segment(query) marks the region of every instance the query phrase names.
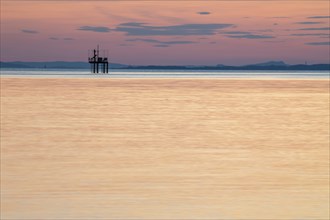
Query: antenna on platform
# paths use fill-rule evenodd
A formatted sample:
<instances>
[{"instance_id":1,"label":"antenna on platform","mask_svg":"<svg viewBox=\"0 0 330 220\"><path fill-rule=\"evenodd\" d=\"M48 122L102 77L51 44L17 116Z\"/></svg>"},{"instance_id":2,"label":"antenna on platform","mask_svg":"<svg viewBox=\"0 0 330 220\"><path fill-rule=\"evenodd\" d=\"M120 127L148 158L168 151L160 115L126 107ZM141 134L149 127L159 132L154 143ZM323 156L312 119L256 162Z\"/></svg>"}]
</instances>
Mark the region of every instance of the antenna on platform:
<instances>
[{"instance_id":1,"label":"antenna on platform","mask_svg":"<svg viewBox=\"0 0 330 220\"><path fill-rule=\"evenodd\" d=\"M99 45L97 45L97 56L99 56Z\"/></svg>"}]
</instances>

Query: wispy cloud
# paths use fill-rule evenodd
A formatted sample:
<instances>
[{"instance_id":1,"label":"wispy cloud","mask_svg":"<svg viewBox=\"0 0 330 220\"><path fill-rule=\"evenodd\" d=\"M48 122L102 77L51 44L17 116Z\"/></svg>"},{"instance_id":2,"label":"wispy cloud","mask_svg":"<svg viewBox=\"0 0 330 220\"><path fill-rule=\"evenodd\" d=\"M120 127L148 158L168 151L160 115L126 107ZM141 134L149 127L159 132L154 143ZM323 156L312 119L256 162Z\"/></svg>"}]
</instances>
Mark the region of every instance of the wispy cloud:
<instances>
[{"instance_id":1,"label":"wispy cloud","mask_svg":"<svg viewBox=\"0 0 330 220\"><path fill-rule=\"evenodd\" d=\"M197 14L204 15L208 15L212 13L204 11L203 11L201 12L197 12Z\"/></svg>"},{"instance_id":2,"label":"wispy cloud","mask_svg":"<svg viewBox=\"0 0 330 220\"><path fill-rule=\"evenodd\" d=\"M137 42L137 41L149 43L153 44L153 46L158 47L168 47L172 45L177 45L192 44L197 43L199 42L189 41L162 41L154 39L136 38L134 39L128 39L125 41L132 42Z\"/></svg>"},{"instance_id":3,"label":"wispy cloud","mask_svg":"<svg viewBox=\"0 0 330 220\"><path fill-rule=\"evenodd\" d=\"M284 40L266 40L262 42L271 43L282 43L287 41Z\"/></svg>"},{"instance_id":4,"label":"wispy cloud","mask_svg":"<svg viewBox=\"0 0 330 220\"><path fill-rule=\"evenodd\" d=\"M281 16L274 16L276 17L271 17L271 18L284 19L290 18L291 17Z\"/></svg>"},{"instance_id":5,"label":"wispy cloud","mask_svg":"<svg viewBox=\"0 0 330 220\"><path fill-rule=\"evenodd\" d=\"M235 34L242 35L247 35L252 34L250 32L236 31L231 31L227 32L223 32L224 34L237 35Z\"/></svg>"},{"instance_id":6,"label":"wispy cloud","mask_svg":"<svg viewBox=\"0 0 330 220\"><path fill-rule=\"evenodd\" d=\"M102 33L106 33L111 31L111 29L107 27L101 26L82 26L76 30L87 31L98 32Z\"/></svg>"},{"instance_id":7,"label":"wispy cloud","mask_svg":"<svg viewBox=\"0 0 330 220\"><path fill-rule=\"evenodd\" d=\"M330 16L313 16L309 17L306 18L310 19L329 19L330 17Z\"/></svg>"},{"instance_id":8,"label":"wispy cloud","mask_svg":"<svg viewBox=\"0 0 330 220\"><path fill-rule=\"evenodd\" d=\"M219 30L230 27L235 26L232 24L213 23L205 24L187 24L168 26L155 26L147 25L144 23L138 23L133 22L129 23L123 23L118 26L113 30L123 32L130 36L182 36L205 35L212 35L216 34Z\"/></svg>"},{"instance_id":9,"label":"wispy cloud","mask_svg":"<svg viewBox=\"0 0 330 220\"><path fill-rule=\"evenodd\" d=\"M140 41L150 43L164 44L168 45L181 44L191 44L196 43L198 42L190 41L161 41L153 39L136 38L134 39L129 39L125 41L129 41L132 42L136 41Z\"/></svg>"},{"instance_id":10,"label":"wispy cloud","mask_svg":"<svg viewBox=\"0 0 330 220\"><path fill-rule=\"evenodd\" d=\"M261 32L273 32L273 30L271 29L260 29L258 30L254 30L252 31Z\"/></svg>"},{"instance_id":11,"label":"wispy cloud","mask_svg":"<svg viewBox=\"0 0 330 220\"><path fill-rule=\"evenodd\" d=\"M318 28L303 28L298 30L301 30L311 31L318 30L330 30L330 27L322 27Z\"/></svg>"},{"instance_id":12,"label":"wispy cloud","mask_svg":"<svg viewBox=\"0 0 330 220\"><path fill-rule=\"evenodd\" d=\"M226 34L226 37L232 38L243 39L265 39L276 38L273 36L269 35L257 34L247 31L227 31L225 32L221 32L221 34ZM269 32L273 30L267 30ZM261 32L260 30L259 32Z\"/></svg>"},{"instance_id":13,"label":"wispy cloud","mask_svg":"<svg viewBox=\"0 0 330 220\"><path fill-rule=\"evenodd\" d=\"M40 33L38 31L29 29L22 29L21 31L24 33L33 34L35 34Z\"/></svg>"},{"instance_id":14,"label":"wispy cloud","mask_svg":"<svg viewBox=\"0 0 330 220\"><path fill-rule=\"evenodd\" d=\"M310 33L312 34L308 33L303 33L305 34L291 34L291 36L330 36L329 34L323 33Z\"/></svg>"},{"instance_id":15,"label":"wispy cloud","mask_svg":"<svg viewBox=\"0 0 330 220\"><path fill-rule=\"evenodd\" d=\"M128 22L126 23L121 23L120 26L129 26L138 27L143 25L147 23L135 22Z\"/></svg>"},{"instance_id":16,"label":"wispy cloud","mask_svg":"<svg viewBox=\"0 0 330 220\"><path fill-rule=\"evenodd\" d=\"M205 35L212 35L216 34L219 30L230 27L234 27L234 24L218 23L194 24L187 24L167 26L157 26L147 25L146 23L132 22L122 23L116 27L112 29L108 27L102 26L80 26L77 30L83 31L87 31L105 33L113 31L126 33L126 35L131 36L184 36Z\"/></svg>"},{"instance_id":17,"label":"wispy cloud","mask_svg":"<svg viewBox=\"0 0 330 220\"><path fill-rule=\"evenodd\" d=\"M54 40L61 40L70 41L75 39L68 37L63 38L55 37L50 37L47 39Z\"/></svg>"},{"instance_id":18,"label":"wispy cloud","mask_svg":"<svg viewBox=\"0 0 330 220\"><path fill-rule=\"evenodd\" d=\"M246 34L244 35L228 35L226 36L230 38L245 39L266 39L275 38L274 36L264 35L258 35L250 34Z\"/></svg>"},{"instance_id":19,"label":"wispy cloud","mask_svg":"<svg viewBox=\"0 0 330 220\"><path fill-rule=\"evenodd\" d=\"M321 46L325 45L330 46L330 42L311 42L309 43L305 43L306 45Z\"/></svg>"},{"instance_id":20,"label":"wispy cloud","mask_svg":"<svg viewBox=\"0 0 330 220\"><path fill-rule=\"evenodd\" d=\"M309 25L318 24L325 23L323 22L296 22L296 24L305 24Z\"/></svg>"}]
</instances>

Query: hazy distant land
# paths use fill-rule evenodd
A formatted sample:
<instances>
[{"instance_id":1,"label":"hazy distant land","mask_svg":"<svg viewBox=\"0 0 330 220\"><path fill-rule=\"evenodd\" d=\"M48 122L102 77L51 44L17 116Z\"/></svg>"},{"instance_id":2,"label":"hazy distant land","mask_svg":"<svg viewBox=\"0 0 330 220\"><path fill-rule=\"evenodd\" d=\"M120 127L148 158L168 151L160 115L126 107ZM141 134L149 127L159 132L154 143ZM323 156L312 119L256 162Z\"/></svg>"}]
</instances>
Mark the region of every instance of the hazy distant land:
<instances>
[{"instance_id":1,"label":"hazy distant land","mask_svg":"<svg viewBox=\"0 0 330 220\"><path fill-rule=\"evenodd\" d=\"M330 70L330 64L301 64L289 65L282 61L269 61L269 62L239 66L232 66L219 64L214 66L201 66L187 65L189 66L181 65L146 65L142 66L136 65L130 65L115 63L110 63L109 68L112 69L140 69L153 70L151 69L160 70L271 70L300 71L325 71ZM91 65L87 62L67 62L63 61L45 62L22 62L19 61L15 62L0 62L2 68L26 68L31 69L35 68L54 69L89 69Z\"/></svg>"}]
</instances>

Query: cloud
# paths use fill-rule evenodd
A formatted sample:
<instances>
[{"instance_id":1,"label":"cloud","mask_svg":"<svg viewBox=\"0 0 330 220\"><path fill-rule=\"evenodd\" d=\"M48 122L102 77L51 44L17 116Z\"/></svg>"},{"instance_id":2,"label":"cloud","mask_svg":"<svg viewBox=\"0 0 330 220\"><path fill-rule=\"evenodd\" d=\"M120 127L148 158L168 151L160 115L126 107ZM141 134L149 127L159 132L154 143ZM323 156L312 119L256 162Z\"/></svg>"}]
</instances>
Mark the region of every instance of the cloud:
<instances>
[{"instance_id":1,"label":"cloud","mask_svg":"<svg viewBox=\"0 0 330 220\"><path fill-rule=\"evenodd\" d=\"M223 33L233 35L239 34L240 35L248 35L252 33L249 32L235 31L231 31L227 32L223 32Z\"/></svg>"},{"instance_id":2,"label":"cloud","mask_svg":"<svg viewBox=\"0 0 330 220\"><path fill-rule=\"evenodd\" d=\"M325 45L330 46L330 42L311 42L309 43L304 43L307 45L320 46Z\"/></svg>"},{"instance_id":3,"label":"cloud","mask_svg":"<svg viewBox=\"0 0 330 220\"><path fill-rule=\"evenodd\" d=\"M153 39L136 38L134 39L129 39L125 41L134 42L139 41L155 44L157 44L153 46L160 45L165 45L170 46L170 45L187 44L192 44L197 43L199 42L189 41L161 41Z\"/></svg>"},{"instance_id":4,"label":"cloud","mask_svg":"<svg viewBox=\"0 0 330 220\"><path fill-rule=\"evenodd\" d=\"M212 13L204 11L203 11L201 12L197 12L198 14L203 15L208 15Z\"/></svg>"},{"instance_id":5,"label":"cloud","mask_svg":"<svg viewBox=\"0 0 330 220\"><path fill-rule=\"evenodd\" d=\"M266 39L275 38L274 36L266 35L255 34L250 32L244 31L229 31L225 32L222 32L222 34L227 34L226 36L230 38L245 39ZM273 30L267 30L269 32ZM260 29L259 32L261 32Z\"/></svg>"},{"instance_id":6,"label":"cloud","mask_svg":"<svg viewBox=\"0 0 330 220\"><path fill-rule=\"evenodd\" d=\"M162 41L151 39L131 39L127 41L141 41L153 43L171 44L187 44L196 43L192 41Z\"/></svg>"},{"instance_id":7,"label":"cloud","mask_svg":"<svg viewBox=\"0 0 330 220\"><path fill-rule=\"evenodd\" d=\"M262 42L273 43L282 43L287 41L281 40L270 40L268 41L264 41Z\"/></svg>"},{"instance_id":8,"label":"cloud","mask_svg":"<svg viewBox=\"0 0 330 220\"><path fill-rule=\"evenodd\" d=\"M320 24L325 22L298 22L295 24Z\"/></svg>"},{"instance_id":9,"label":"cloud","mask_svg":"<svg viewBox=\"0 0 330 220\"><path fill-rule=\"evenodd\" d=\"M101 26L82 26L76 30L87 31L106 33L112 31L123 32L127 34L125 35L132 36L184 36L207 35L212 35L217 34L218 30L230 27L234 27L234 24L213 23L205 24L187 24L167 26L152 26L145 23L132 22L125 23L119 24L116 28L112 29L107 27Z\"/></svg>"},{"instance_id":10,"label":"cloud","mask_svg":"<svg viewBox=\"0 0 330 220\"><path fill-rule=\"evenodd\" d=\"M271 17L271 18L284 19L290 18L291 17L281 16L274 16L276 17Z\"/></svg>"},{"instance_id":11,"label":"cloud","mask_svg":"<svg viewBox=\"0 0 330 220\"><path fill-rule=\"evenodd\" d=\"M129 26L138 27L143 25L147 23L133 22L128 22L126 23L122 23L119 25L124 26Z\"/></svg>"},{"instance_id":12,"label":"cloud","mask_svg":"<svg viewBox=\"0 0 330 220\"><path fill-rule=\"evenodd\" d=\"M305 33L303 34L291 34L291 36L329 36L330 34L322 33L311 33L313 34L307 33L308 34Z\"/></svg>"},{"instance_id":13,"label":"cloud","mask_svg":"<svg viewBox=\"0 0 330 220\"><path fill-rule=\"evenodd\" d=\"M68 41L71 40L75 40L72 38L67 37L65 38L51 37L50 37L47 39L54 40L64 40Z\"/></svg>"},{"instance_id":14,"label":"cloud","mask_svg":"<svg viewBox=\"0 0 330 220\"><path fill-rule=\"evenodd\" d=\"M255 30L253 31L262 32L273 32L273 30L271 29L261 29L259 30Z\"/></svg>"},{"instance_id":15,"label":"cloud","mask_svg":"<svg viewBox=\"0 0 330 220\"><path fill-rule=\"evenodd\" d=\"M89 31L95 32L106 33L111 31L111 29L110 28L101 26L82 26L78 29L76 30Z\"/></svg>"},{"instance_id":16,"label":"cloud","mask_svg":"<svg viewBox=\"0 0 330 220\"><path fill-rule=\"evenodd\" d=\"M306 18L310 19L329 19L330 17L330 16L313 16L309 17Z\"/></svg>"},{"instance_id":17,"label":"cloud","mask_svg":"<svg viewBox=\"0 0 330 220\"><path fill-rule=\"evenodd\" d=\"M233 27L233 24L212 23L210 24L187 24L168 26L155 26L145 25L145 23L138 23L133 22L129 23L122 23L113 30L126 33L129 36L182 36L205 35L212 35L216 34L218 30L230 27Z\"/></svg>"},{"instance_id":18,"label":"cloud","mask_svg":"<svg viewBox=\"0 0 330 220\"><path fill-rule=\"evenodd\" d=\"M25 29L20 30L24 33L32 34L36 34L39 33L39 32L35 30Z\"/></svg>"},{"instance_id":19,"label":"cloud","mask_svg":"<svg viewBox=\"0 0 330 220\"><path fill-rule=\"evenodd\" d=\"M246 39L266 39L275 38L274 36L264 35L258 35L250 34L246 34L244 35L227 35L227 37L231 38Z\"/></svg>"},{"instance_id":20,"label":"cloud","mask_svg":"<svg viewBox=\"0 0 330 220\"><path fill-rule=\"evenodd\" d=\"M298 30L306 30L310 31L319 30L329 30L330 28L330 27L323 27L319 28L303 28Z\"/></svg>"}]
</instances>

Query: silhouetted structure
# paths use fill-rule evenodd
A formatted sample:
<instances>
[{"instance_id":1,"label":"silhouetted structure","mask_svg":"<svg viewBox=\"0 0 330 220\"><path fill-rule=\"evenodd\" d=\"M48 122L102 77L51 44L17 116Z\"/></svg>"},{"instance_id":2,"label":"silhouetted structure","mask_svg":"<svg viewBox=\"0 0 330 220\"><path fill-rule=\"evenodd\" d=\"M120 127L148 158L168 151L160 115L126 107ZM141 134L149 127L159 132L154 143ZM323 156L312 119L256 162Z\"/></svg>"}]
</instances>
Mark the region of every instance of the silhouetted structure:
<instances>
[{"instance_id":1,"label":"silhouetted structure","mask_svg":"<svg viewBox=\"0 0 330 220\"><path fill-rule=\"evenodd\" d=\"M93 56L89 56L89 62L91 65L91 72L94 73L99 73L99 67L101 67L102 74L103 73L108 73L109 64L108 61L108 57L100 57L99 54L99 46L97 46L97 50L94 49L93 52Z\"/></svg>"}]
</instances>

